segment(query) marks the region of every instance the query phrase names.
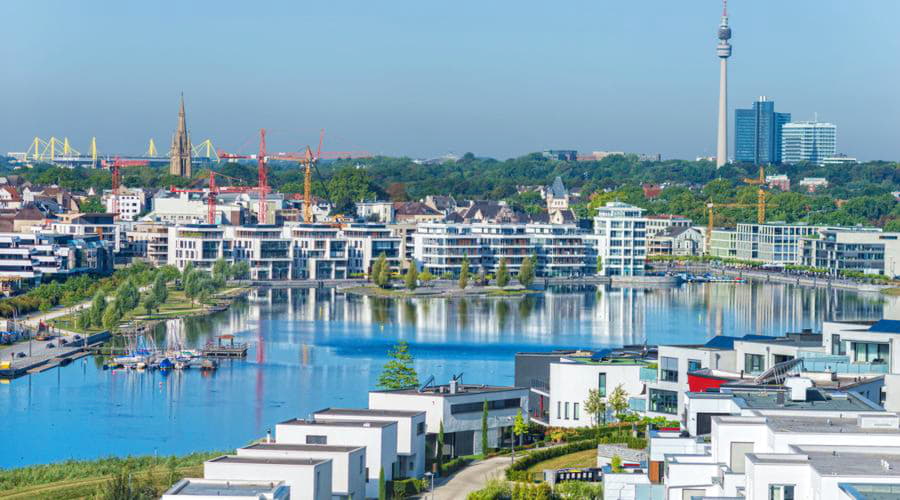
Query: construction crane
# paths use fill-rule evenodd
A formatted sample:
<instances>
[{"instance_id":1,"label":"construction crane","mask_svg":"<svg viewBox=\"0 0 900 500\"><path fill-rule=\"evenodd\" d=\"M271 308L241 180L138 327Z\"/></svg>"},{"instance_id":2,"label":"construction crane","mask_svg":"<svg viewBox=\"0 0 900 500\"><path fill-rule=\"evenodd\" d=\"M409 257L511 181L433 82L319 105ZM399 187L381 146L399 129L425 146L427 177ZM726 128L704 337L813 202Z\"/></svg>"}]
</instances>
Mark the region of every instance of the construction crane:
<instances>
[{"instance_id":1,"label":"construction crane","mask_svg":"<svg viewBox=\"0 0 900 500\"><path fill-rule=\"evenodd\" d=\"M303 216L305 224L314 222L312 212L311 177L313 168L315 169L318 176L322 177L318 169L317 163L321 158L335 159L371 158L369 152L361 151L322 152L322 145L324 140L325 130L321 129L318 147L314 156L311 149L308 145L304 153L279 153L271 157L270 159L288 161L297 161L304 170L304 205Z\"/></svg>"},{"instance_id":2,"label":"construction crane","mask_svg":"<svg viewBox=\"0 0 900 500\"><path fill-rule=\"evenodd\" d=\"M170 186L170 192L177 193L192 193L207 194L207 204L208 208L207 221L208 224L216 224L216 218L217 196L223 193L244 193L256 189L248 186L218 186L216 182L216 176L224 177L231 180L241 182L240 179L234 178L209 170L208 188L178 188L174 186ZM198 179L195 183L202 179Z\"/></svg>"},{"instance_id":3,"label":"construction crane","mask_svg":"<svg viewBox=\"0 0 900 500\"><path fill-rule=\"evenodd\" d=\"M113 163L110 167L112 180L112 189L111 193L112 207L112 212L114 216L114 220L119 217L119 206L118 202L121 179L120 168L130 166L142 166L147 165L147 161L123 160L119 157L116 157Z\"/></svg>"},{"instance_id":4,"label":"construction crane","mask_svg":"<svg viewBox=\"0 0 900 500\"><path fill-rule=\"evenodd\" d=\"M756 207L756 204L731 203L723 203L721 204L709 202L707 205L707 228L705 238L705 244L707 253L711 253L711 237L714 227L715 208L749 208Z\"/></svg>"},{"instance_id":5,"label":"construction crane","mask_svg":"<svg viewBox=\"0 0 900 500\"><path fill-rule=\"evenodd\" d=\"M263 127L260 131L260 142L259 151L257 159L258 165L258 187L259 197L258 220L260 224L267 224L267 196L269 189L267 180L266 161L266 132Z\"/></svg>"},{"instance_id":6,"label":"construction crane","mask_svg":"<svg viewBox=\"0 0 900 500\"><path fill-rule=\"evenodd\" d=\"M758 224L764 224L766 219L766 192L764 188L766 184L766 174L764 166L760 165L758 178L744 178L743 180L746 184L758 186L757 217Z\"/></svg>"},{"instance_id":7,"label":"construction crane","mask_svg":"<svg viewBox=\"0 0 900 500\"><path fill-rule=\"evenodd\" d=\"M158 152L153 138L149 138L149 145L145 155L149 157L156 157L158 156Z\"/></svg>"}]
</instances>

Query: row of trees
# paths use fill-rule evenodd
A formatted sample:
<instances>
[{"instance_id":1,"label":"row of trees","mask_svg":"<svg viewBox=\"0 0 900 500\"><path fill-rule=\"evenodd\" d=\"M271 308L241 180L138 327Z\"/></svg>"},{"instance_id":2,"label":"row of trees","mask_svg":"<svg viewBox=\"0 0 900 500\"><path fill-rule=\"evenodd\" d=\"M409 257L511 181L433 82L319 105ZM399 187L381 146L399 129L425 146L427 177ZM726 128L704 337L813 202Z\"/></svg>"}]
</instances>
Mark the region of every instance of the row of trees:
<instances>
[{"instance_id":1,"label":"row of trees","mask_svg":"<svg viewBox=\"0 0 900 500\"><path fill-rule=\"evenodd\" d=\"M585 412L590 415L595 425L605 424L608 409L612 409L617 419L621 419L629 407L628 394L621 383L613 389L607 398L601 393L599 389L589 389L588 396L584 403Z\"/></svg>"},{"instance_id":2,"label":"row of trees","mask_svg":"<svg viewBox=\"0 0 900 500\"><path fill-rule=\"evenodd\" d=\"M386 257L383 252L373 264L369 277L372 283L381 288L389 288L392 278L392 273ZM405 287L411 291L417 289L420 282L428 283L437 278L427 269L419 273L415 264L411 262L407 266L407 270L403 277ZM534 281L535 275L536 255L524 258L516 278L525 287L530 286ZM497 286L503 288L509 285L512 277L508 269L506 257L502 257L499 262L497 274L495 278ZM470 268L469 258L465 255L461 264L461 269L458 279L458 285L461 290L467 288L472 278ZM483 270L476 278L477 283L483 285L488 281Z\"/></svg>"}]
</instances>

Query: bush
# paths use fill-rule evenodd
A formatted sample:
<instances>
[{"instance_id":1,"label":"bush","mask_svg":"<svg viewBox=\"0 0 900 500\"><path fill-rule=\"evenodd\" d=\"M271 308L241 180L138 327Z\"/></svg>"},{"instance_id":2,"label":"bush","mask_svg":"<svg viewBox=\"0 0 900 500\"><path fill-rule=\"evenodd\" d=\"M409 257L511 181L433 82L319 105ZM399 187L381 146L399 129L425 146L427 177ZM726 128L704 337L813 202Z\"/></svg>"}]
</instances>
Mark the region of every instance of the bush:
<instances>
[{"instance_id":1,"label":"bush","mask_svg":"<svg viewBox=\"0 0 900 500\"><path fill-rule=\"evenodd\" d=\"M472 461L472 457L458 457L443 463L443 466L441 472L442 475L448 475L453 473L469 464Z\"/></svg>"},{"instance_id":2,"label":"bush","mask_svg":"<svg viewBox=\"0 0 900 500\"><path fill-rule=\"evenodd\" d=\"M539 463L554 458L565 455L594 448L597 444L597 440L583 440L560 446L533 451L524 457L517 460L506 470L506 476L508 480L523 481L521 480L530 481L530 475L526 470Z\"/></svg>"},{"instance_id":3,"label":"bush","mask_svg":"<svg viewBox=\"0 0 900 500\"><path fill-rule=\"evenodd\" d=\"M429 484L425 479L413 479L396 480L392 482L391 490L393 494L392 498L396 500L403 499L427 491Z\"/></svg>"},{"instance_id":4,"label":"bush","mask_svg":"<svg viewBox=\"0 0 900 500\"><path fill-rule=\"evenodd\" d=\"M560 499L569 500L603 500L603 487L602 483L592 483L580 481L566 481L556 485L555 492Z\"/></svg>"}]
</instances>

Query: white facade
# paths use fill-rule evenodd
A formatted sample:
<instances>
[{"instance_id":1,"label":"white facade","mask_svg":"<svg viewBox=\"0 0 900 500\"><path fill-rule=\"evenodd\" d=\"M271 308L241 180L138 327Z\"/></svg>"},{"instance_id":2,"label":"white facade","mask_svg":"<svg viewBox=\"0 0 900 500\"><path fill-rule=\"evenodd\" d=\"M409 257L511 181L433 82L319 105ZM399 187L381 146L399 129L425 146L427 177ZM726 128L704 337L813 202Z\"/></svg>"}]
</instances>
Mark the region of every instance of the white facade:
<instances>
[{"instance_id":1,"label":"white facade","mask_svg":"<svg viewBox=\"0 0 900 500\"><path fill-rule=\"evenodd\" d=\"M291 244L291 252L293 263L292 278L297 279L321 280L348 278L348 260L349 256L347 241L340 237L339 229L329 225L313 224L302 224L288 227Z\"/></svg>"},{"instance_id":2,"label":"white facade","mask_svg":"<svg viewBox=\"0 0 900 500\"><path fill-rule=\"evenodd\" d=\"M366 450L366 464L368 481L366 485L366 497L378 497L378 484L380 471L384 470L385 481L389 481L396 477L399 464L397 452L398 434L398 426L396 422L369 421L365 422L337 421L309 421L296 419L276 424L277 444L318 444L348 446L364 446Z\"/></svg>"},{"instance_id":3,"label":"white facade","mask_svg":"<svg viewBox=\"0 0 900 500\"><path fill-rule=\"evenodd\" d=\"M622 276L643 275L647 250L646 228L647 220L643 215L644 209L620 202L608 202L605 206L598 209L598 214L594 219L594 236L598 256L602 259L602 274L606 276Z\"/></svg>"},{"instance_id":4,"label":"white facade","mask_svg":"<svg viewBox=\"0 0 900 500\"><path fill-rule=\"evenodd\" d=\"M204 462L204 479L258 481L263 480L282 481L290 488L290 499L295 500L332 500L332 461L327 459L276 458L224 456Z\"/></svg>"},{"instance_id":5,"label":"white facade","mask_svg":"<svg viewBox=\"0 0 900 500\"><path fill-rule=\"evenodd\" d=\"M787 164L806 162L822 165L825 159L836 156L836 126L830 123L808 122L794 122L783 125L782 130L782 162Z\"/></svg>"},{"instance_id":6,"label":"white facade","mask_svg":"<svg viewBox=\"0 0 900 500\"><path fill-rule=\"evenodd\" d=\"M246 500L250 498L257 500L290 500L290 488L283 481L246 481L229 479L225 480L220 480L197 478L187 478L179 481L162 495L161 500L177 500L181 499L196 500Z\"/></svg>"},{"instance_id":7,"label":"white facade","mask_svg":"<svg viewBox=\"0 0 900 500\"><path fill-rule=\"evenodd\" d=\"M595 424L595 416L587 413L584 409L590 390L597 389L603 399L607 401L610 395L620 384L630 398L645 393L640 370L645 369L648 364L640 361L594 362L572 358L563 358L558 362L550 364L549 426L554 427L587 427ZM605 417L599 416L601 423ZM612 413L610 408L607 413Z\"/></svg>"},{"instance_id":8,"label":"white facade","mask_svg":"<svg viewBox=\"0 0 900 500\"><path fill-rule=\"evenodd\" d=\"M107 212L114 213L117 207L119 220L130 221L134 221L138 215L143 211L146 205L144 191L139 188L131 189L121 188L116 194L110 191L104 192L104 198Z\"/></svg>"},{"instance_id":9,"label":"white facade","mask_svg":"<svg viewBox=\"0 0 900 500\"><path fill-rule=\"evenodd\" d=\"M735 351L727 349L720 349L704 345L683 346L675 345L664 345L658 347L658 368L657 379L648 383L647 408L647 414L651 416L664 416L673 420L680 420L684 414L685 394L689 391L687 372L705 368L734 371L735 367Z\"/></svg>"},{"instance_id":10,"label":"white facade","mask_svg":"<svg viewBox=\"0 0 900 500\"><path fill-rule=\"evenodd\" d=\"M315 420L326 420L359 422L376 421L397 423L397 435L398 439L396 447L399 459L397 472L399 478L421 478L425 472L426 428L424 411L372 410L360 409L326 409L318 411L314 415Z\"/></svg>"},{"instance_id":11,"label":"white facade","mask_svg":"<svg viewBox=\"0 0 900 500\"><path fill-rule=\"evenodd\" d=\"M235 454L239 457L313 459L330 459L332 463L332 497L350 500L364 500L367 479L366 474L366 447L317 445L270 443L260 443L237 449Z\"/></svg>"}]
</instances>

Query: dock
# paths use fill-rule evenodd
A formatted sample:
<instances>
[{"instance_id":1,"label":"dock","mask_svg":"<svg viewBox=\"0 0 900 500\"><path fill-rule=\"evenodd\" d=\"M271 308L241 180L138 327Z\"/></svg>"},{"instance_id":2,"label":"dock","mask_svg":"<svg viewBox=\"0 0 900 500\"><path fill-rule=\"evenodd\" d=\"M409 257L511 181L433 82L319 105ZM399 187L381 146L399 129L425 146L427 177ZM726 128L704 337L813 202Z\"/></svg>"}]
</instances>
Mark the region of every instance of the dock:
<instances>
[{"instance_id":1,"label":"dock","mask_svg":"<svg viewBox=\"0 0 900 500\"><path fill-rule=\"evenodd\" d=\"M216 341L210 341L200 350L203 356L211 358L235 358L246 357L247 353L249 347L247 343L234 343L234 335L222 335L216 337Z\"/></svg>"},{"instance_id":2,"label":"dock","mask_svg":"<svg viewBox=\"0 0 900 500\"><path fill-rule=\"evenodd\" d=\"M16 357L6 358L0 364L0 379L11 379L30 374L40 373L56 367L64 366L75 360L88 355L104 341L111 336L108 331L91 335L79 341L70 340L67 344L50 349L46 348L47 342L35 341L32 354L23 358ZM27 343L22 343L5 348L3 352L27 352L28 348ZM57 338L51 342L58 342Z\"/></svg>"}]
</instances>

